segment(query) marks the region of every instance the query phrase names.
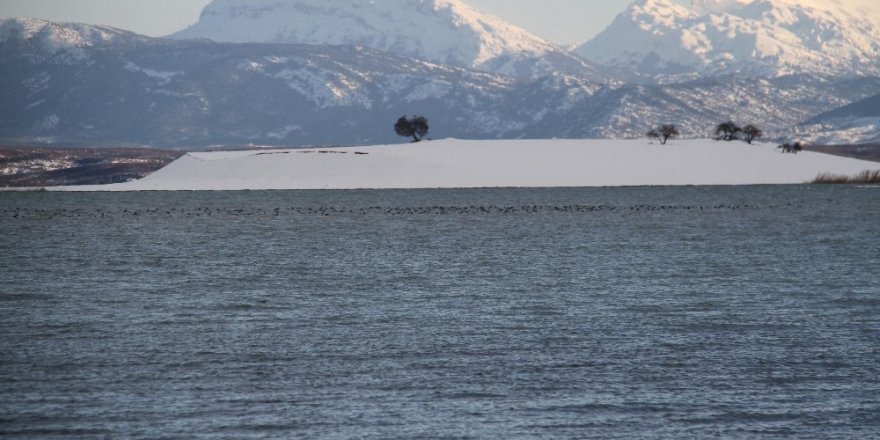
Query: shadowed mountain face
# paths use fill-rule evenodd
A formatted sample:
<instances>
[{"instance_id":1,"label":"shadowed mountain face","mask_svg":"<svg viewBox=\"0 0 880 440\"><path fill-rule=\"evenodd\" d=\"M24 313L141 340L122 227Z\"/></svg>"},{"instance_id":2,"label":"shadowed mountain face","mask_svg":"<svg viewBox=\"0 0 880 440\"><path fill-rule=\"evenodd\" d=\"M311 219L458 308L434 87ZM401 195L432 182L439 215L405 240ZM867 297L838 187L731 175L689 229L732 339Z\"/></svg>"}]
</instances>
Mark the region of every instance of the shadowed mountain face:
<instances>
[{"instance_id":1,"label":"shadowed mountain face","mask_svg":"<svg viewBox=\"0 0 880 440\"><path fill-rule=\"evenodd\" d=\"M880 119L880 94L846 105L840 108L825 112L807 121L806 124L812 124L825 122L840 118L876 118Z\"/></svg>"},{"instance_id":2,"label":"shadowed mountain face","mask_svg":"<svg viewBox=\"0 0 880 440\"><path fill-rule=\"evenodd\" d=\"M222 144L306 145L391 143L405 141L394 134L393 123L402 115L420 114L429 118L433 138L599 138L640 137L654 124L677 123L684 137L707 137L717 123L727 119L760 125L771 139L793 136L798 124L822 112L880 93L880 79L872 77L837 80L806 75L764 79L732 76L708 78L670 85L602 84L580 76L553 74L528 80L423 61L373 49L350 46L215 43L208 41L153 39L109 28L10 18L0 23L0 140L45 143L131 144L191 148Z\"/></svg>"},{"instance_id":3,"label":"shadowed mountain face","mask_svg":"<svg viewBox=\"0 0 880 440\"><path fill-rule=\"evenodd\" d=\"M820 114L807 120L803 124L803 131L809 134L808 139L817 143L827 144L880 143L880 94L878 94Z\"/></svg>"}]
</instances>

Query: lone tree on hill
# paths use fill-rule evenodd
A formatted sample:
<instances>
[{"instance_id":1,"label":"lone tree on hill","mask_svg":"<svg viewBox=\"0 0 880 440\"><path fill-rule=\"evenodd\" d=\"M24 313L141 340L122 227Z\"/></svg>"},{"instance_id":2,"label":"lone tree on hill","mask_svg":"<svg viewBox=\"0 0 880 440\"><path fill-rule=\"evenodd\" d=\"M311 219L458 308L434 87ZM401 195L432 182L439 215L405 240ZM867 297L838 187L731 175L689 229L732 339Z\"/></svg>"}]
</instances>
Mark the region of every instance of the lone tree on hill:
<instances>
[{"instance_id":1,"label":"lone tree on hill","mask_svg":"<svg viewBox=\"0 0 880 440\"><path fill-rule=\"evenodd\" d=\"M648 138L655 138L659 139L662 145L665 145L668 139L673 138L679 135L680 133L674 124L667 124L659 127L655 129L650 130L647 134Z\"/></svg>"},{"instance_id":2,"label":"lone tree on hill","mask_svg":"<svg viewBox=\"0 0 880 440\"><path fill-rule=\"evenodd\" d=\"M676 137L681 134L680 133L676 126L672 124L667 124L661 126L659 130L661 137L661 144L665 145L668 139Z\"/></svg>"},{"instance_id":3,"label":"lone tree on hill","mask_svg":"<svg viewBox=\"0 0 880 440\"><path fill-rule=\"evenodd\" d=\"M742 131L744 138L747 143L751 144L753 140L763 137L763 131L759 128L751 124L749 124L743 127Z\"/></svg>"},{"instance_id":4,"label":"lone tree on hill","mask_svg":"<svg viewBox=\"0 0 880 440\"><path fill-rule=\"evenodd\" d=\"M730 141L739 139L739 135L742 131L742 129L732 121L728 121L718 125L715 130L715 134L719 140Z\"/></svg>"},{"instance_id":5,"label":"lone tree on hill","mask_svg":"<svg viewBox=\"0 0 880 440\"><path fill-rule=\"evenodd\" d=\"M405 114L404 116L400 117L394 126L394 130L399 136L406 137L412 137L414 142L419 142L428 133L429 129L428 121L425 117L419 116L415 116L412 118L407 118Z\"/></svg>"}]
</instances>

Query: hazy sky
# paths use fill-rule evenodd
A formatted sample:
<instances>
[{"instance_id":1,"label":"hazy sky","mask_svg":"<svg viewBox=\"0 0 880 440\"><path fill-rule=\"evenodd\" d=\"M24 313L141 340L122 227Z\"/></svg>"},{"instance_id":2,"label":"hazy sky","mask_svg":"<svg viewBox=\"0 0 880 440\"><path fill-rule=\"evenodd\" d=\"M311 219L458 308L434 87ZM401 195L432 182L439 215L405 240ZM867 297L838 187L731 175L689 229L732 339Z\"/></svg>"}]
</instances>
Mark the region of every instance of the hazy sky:
<instances>
[{"instance_id":1,"label":"hazy sky","mask_svg":"<svg viewBox=\"0 0 880 440\"><path fill-rule=\"evenodd\" d=\"M167 35L197 21L200 11L212 0L0 0L0 17L30 17L56 21L69 21L108 25L152 36ZM633 0L464 0L471 6L507 20L555 43L564 44L582 43L592 37L610 23L616 14L624 10Z\"/></svg>"}]
</instances>

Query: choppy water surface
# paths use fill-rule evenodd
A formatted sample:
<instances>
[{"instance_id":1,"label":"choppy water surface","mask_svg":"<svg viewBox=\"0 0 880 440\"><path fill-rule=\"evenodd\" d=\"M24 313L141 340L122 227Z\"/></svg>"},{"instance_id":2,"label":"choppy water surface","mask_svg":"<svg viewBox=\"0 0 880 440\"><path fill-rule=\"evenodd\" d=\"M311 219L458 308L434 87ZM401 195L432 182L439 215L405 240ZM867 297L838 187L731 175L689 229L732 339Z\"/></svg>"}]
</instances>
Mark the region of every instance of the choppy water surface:
<instances>
[{"instance_id":1,"label":"choppy water surface","mask_svg":"<svg viewBox=\"0 0 880 440\"><path fill-rule=\"evenodd\" d=\"M94 194L0 193L0 435L5 439L105 438L330 438L394 439L417 438L664 438L880 438L880 188L793 186L789 187Z\"/></svg>"}]
</instances>

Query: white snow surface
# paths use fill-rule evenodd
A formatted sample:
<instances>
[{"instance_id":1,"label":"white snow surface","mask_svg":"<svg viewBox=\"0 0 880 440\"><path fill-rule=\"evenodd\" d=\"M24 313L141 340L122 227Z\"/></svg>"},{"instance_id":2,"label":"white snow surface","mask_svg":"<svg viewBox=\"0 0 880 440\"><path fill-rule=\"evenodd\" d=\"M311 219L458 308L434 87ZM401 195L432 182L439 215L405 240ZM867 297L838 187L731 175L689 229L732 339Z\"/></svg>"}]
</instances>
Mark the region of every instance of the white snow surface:
<instances>
[{"instance_id":1,"label":"white snow surface","mask_svg":"<svg viewBox=\"0 0 880 440\"><path fill-rule=\"evenodd\" d=\"M112 185L48 188L65 191L119 191L344 189L527 187L594 187L607 186L793 184L809 182L821 172L852 175L867 169L880 169L879 163L808 152L797 154L783 154L772 145L706 140L672 140L667 145L641 140L509 140L475 141L448 139L409 144L317 149L272 150L190 153L140 181Z\"/></svg>"},{"instance_id":2,"label":"white snow surface","mask_svg":"<svg viewBox=\"0 0 880 440\"><path fill-rule=\"evenodd\" d=\"M689 8L669 0L639 0L618 16L610 26L592 40L576 49L576 53L619 72L635 71L644 76L664 76L671 77L698 74L746 74L764 76L777 76L800 73L812 73L830 75L880 75L880 2L857 0L694 0Z\"/></svg>"},{"instance_id":3,"label":"white snow surface","mask_svg":"<svg viewBox=\"0 0 880 440\"><path fill-rule=\"evenodd\" d=\"M199 22L170 36L182 39L208 39L221 42L246 43L271 43L332 45L347 44L362 46L441 63L513 75L522 67L518 62L553 53L568 53L551 43L501 19L481 12L458 0L215 0L203 9Z\"/></svg>"}]
</instances>

